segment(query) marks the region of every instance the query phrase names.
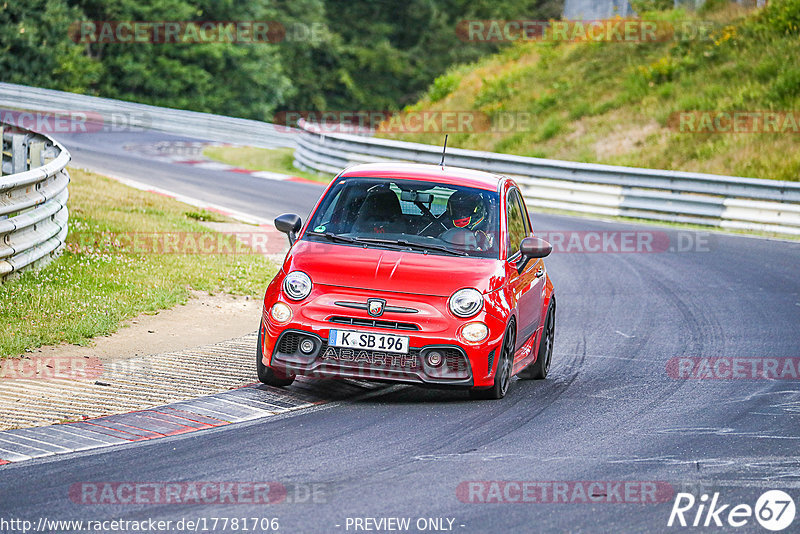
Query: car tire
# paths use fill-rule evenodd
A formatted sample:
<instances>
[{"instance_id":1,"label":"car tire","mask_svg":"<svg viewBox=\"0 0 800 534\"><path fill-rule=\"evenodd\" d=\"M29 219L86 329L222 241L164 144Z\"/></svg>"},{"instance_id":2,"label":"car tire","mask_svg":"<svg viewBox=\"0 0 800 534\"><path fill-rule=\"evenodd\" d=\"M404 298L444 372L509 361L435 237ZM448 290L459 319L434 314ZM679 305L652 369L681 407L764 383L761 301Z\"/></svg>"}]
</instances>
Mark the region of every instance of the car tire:
<instances>
[{"instance_id":1,"label":"car tire","mask_svg":"<svg viewBox=\"0 0 800 534\"><path fill-rule=\"evenodd\" d=\"M555 327L555 314L556 306L555 297L552 297L546 314L542 334L539 345L538 354L535 361L518 374L519 377L525 379L545 379L549 371L552 358Z\"/></svg>"},{"instance_id":2,"label":"car tire","mask_svg":"<svg viewBox=\"0 0 800 534\"><path fill-rule=\"evenodd\" d=\"M490 388L482 389L471 389L469 392L470 398L478 400L495 400L502 399L506 394L509 388L511 382L513 367L513 358L516 339L516 324L512 321L507 330L503 340L502 349L499 357L495 374L494 384Z\"/></svg>"},{"instance_id":3,"label":"car tire","mask_svg":"<svg viewBox=\"0 0 800 534\"><path fill-rule=\"evenodd\" d=\"M287 376L276 372L271 368L263 364L263 326L259 330L257 346L257 361L256 363L257 375L260 382L267 385L277 387L284 387L292 384L296 377L292 375Z\"/></svg>"}]
</instances>

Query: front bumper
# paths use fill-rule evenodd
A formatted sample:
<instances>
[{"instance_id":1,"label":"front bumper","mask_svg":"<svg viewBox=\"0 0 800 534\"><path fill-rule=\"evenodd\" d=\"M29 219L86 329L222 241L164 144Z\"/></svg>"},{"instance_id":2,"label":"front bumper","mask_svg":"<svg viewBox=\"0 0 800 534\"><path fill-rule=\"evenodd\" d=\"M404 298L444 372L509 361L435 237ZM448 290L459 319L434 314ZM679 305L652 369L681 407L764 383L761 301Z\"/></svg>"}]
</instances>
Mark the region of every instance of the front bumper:
<instances>
[{"instance_id":1,"label":"front bumper","mask_svg":"<svg viewBox=\"0 0 800 534\"><path fill-rule=\"evenodd\" d=\"M270 365L288 373L311 376L355 378L409 383L463 386L473 386L474 380L470 362L463 349L454 345L428 345L418 348L411 348L407 354L394 354L385 352L331 347L327 345L327 340L309 332L296 329L287 329L282 332L275 345ZM436 351L443 355L441 365L431 366L425 357L432 351ZM313 340L314 350L308 354L303 353L299 345L303 339Z\"/></svg>"},{"instance_id":2,"label":"front bumper","mask_svg":"<svg viewBox=\"0 0 800 534\"><path fill-rule=\"evenodd\" d=\"M301 303L285 300L279 295L272 299L267 295L262 323L264 364L282 372L310 376L368 379L426 385L472 387L485 387L492 385L496 364L496 357L506 326L504 322L483 311L468 320L460 320L446 313L447 299L442 297L423 297L401 294L377 295L372 292L367 296L357 290L315 287L315 292ZM328 347L329 331L333 329L408 336L410 349L407 355L352 349ZM335 303L364 301L376 297L384 298L394 307L414 309L416 313L387 313L378 318L369 316L366 311L345 308ZM464 324L482 320L489 328L489 334L484 341L474 344L464 342L457 334ZM287 324L276 324L268 314L275 301L280 301L292 308L292 318ZM426 357L434 349L443 355L441 364L435 367L429 364ZM304 353L299 347L303 339L311 340L314 346L312 352ZM342 323L344 319L351 320L350 324Z\"/></svg>"}]
</instances>

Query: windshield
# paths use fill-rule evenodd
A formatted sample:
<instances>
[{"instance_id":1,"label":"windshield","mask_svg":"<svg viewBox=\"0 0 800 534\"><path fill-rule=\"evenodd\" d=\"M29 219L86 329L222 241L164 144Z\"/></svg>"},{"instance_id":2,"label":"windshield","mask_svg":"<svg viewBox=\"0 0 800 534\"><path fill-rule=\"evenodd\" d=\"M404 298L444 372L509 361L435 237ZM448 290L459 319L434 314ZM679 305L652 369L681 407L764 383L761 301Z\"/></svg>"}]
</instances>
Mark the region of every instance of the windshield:
<instances>
[{"instance_id":1,"label":"windshield","mask_svg":"<svg viewBox=\"0 0 800 534\"><path fill-rule=\"evenodd\" d=\"M318 241L326 240L344 244L381 248L399 248L419 253L446 254L498 259L499 211L498 193L473 188L420 181L368 178L343 178L336 182L324 198L309 224L303 239Z\"/></svg>"}]
</instances>

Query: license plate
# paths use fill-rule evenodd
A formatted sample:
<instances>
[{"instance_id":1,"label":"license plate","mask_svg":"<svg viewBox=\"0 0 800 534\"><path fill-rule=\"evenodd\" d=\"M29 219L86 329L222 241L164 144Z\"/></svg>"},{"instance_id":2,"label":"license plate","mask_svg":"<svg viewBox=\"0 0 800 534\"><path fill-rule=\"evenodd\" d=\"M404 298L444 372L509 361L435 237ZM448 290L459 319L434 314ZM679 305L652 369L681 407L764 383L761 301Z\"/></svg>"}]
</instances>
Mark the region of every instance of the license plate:
<instances>
[{"instance_id":1,"label":"license plate","mask_svg":"<svg viewBox=\"0 0 800 534\"><path fill-rule=\"evenodd\" d=\"M406 336L402 336L387 334L382 334L345 330L339 330L334 329L330 330L328 346L341 347L407 354L409 349L409 338Z\"/></svg>"}]
</instances>

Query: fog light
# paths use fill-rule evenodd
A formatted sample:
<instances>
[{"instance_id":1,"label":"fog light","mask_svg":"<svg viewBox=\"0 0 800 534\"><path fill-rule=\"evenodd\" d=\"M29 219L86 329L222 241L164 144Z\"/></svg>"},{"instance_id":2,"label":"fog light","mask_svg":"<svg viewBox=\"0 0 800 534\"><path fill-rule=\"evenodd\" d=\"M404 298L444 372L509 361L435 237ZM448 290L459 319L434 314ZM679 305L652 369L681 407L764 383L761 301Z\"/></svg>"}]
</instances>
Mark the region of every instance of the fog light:
<instances>
[{"instance_id":1,"label":"fog light","mask_svg":"<svg viewBox=\"0 0 800 534\"><path fill-rule=\"evenodd\" d=\"M443 360L443 355L439 352L434 350L427 353L426 359L428 364L432 367L438 367L442 364Z\"/></svg>"},{"instance_id":2,"label":"fog light","mask_svg":"<svg viewBox=\"0 0 800 534\"><path fill-rule=\"evenodd\" d=\"M308 354L310 354L314 349L314 343L311 339L307 338L304 338L300 344L300 349L303 353Z\"/></svg>"},{"instance_id":3,"label":"fog light","mask_svg":"<svg viewBox=\"0 0 800 534\"><path fill-rule=\"evenodd\" d=\"M271 310L270 315L275 322L280 323L286 323L291 319L292 315L291 309L285 304L281 302L276 302L273 306Z\"/></svg>"},{"instance_id":4,"label":"fog light","mask_svg":"<svg viewBox=\"0 0 800 534\"><path fill-rule=\"evenodd\" d=\"M485 339L488 335L488 329L487 325L481 322L473 322L475 323L470 323L464 326L461 332L462 337L467 341L471 343L479 342Z\"/></svg>"}]
</instances>

